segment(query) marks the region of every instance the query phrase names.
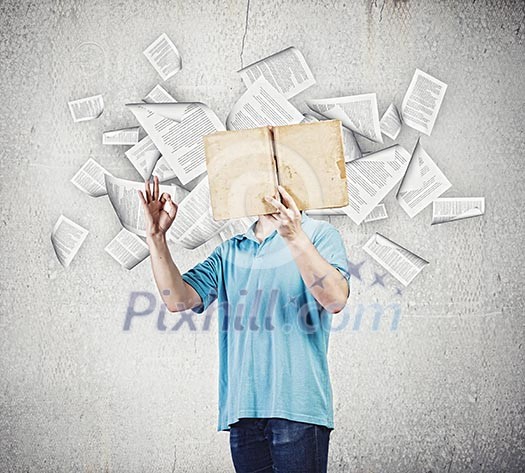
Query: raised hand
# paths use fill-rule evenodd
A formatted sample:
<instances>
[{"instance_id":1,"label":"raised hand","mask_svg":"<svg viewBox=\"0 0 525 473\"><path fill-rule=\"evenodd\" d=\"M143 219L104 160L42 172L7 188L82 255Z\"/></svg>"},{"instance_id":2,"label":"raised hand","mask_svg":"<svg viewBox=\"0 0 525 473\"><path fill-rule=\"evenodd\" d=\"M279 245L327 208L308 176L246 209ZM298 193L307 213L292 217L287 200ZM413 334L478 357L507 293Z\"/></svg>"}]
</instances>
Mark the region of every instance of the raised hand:
<instances>
[{"instance_id":1,"label":"raised hand","mask_svg":"<svg viewBox=\"0 0 525 473\"><path fill-rule=\"evenodd\" d=\"M270 196L265 197L266 201L272 204L276 209L276 213L270 214L273 223L279 234L284 238L288 240L292 240L303 233L301 223L301 215L295 202L290 194L279 184L278 189L283 201L282 203Z\"/></svg>"},{"instance_id":2,"label":"raised hand","mask_svg":"<svg viewBox=\"0 0 525 473\"><path fill-rule=\"evenodd\" d=\"M145 189L144 193L138 189L138 191L144 210L146 221L146 230L148 238L165 234L172 224L176 216L178 206L171 200L171 196L167 193L159 194L159 186L158 177L155 175L153 183L153 192L151 192L150 183L149 179L145 181Z\"/></svg>"}]
</instances>

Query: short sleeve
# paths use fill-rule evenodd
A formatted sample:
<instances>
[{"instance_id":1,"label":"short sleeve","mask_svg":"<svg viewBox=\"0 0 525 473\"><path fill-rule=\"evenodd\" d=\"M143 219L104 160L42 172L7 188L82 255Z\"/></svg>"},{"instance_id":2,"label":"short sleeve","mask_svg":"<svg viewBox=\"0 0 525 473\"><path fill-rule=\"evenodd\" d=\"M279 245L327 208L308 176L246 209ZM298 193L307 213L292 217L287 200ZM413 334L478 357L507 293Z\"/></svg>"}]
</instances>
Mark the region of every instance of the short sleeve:
<instances>
[{"instance_id":1,"label":"short sleeve","mask_svg":"<svg viewBox=\"0 0 525 473\"><path fill-rule=\"evenodd\" d=\"M338 230L331 224L324 222L323 223L313 236L313 244L324 259L341 272L342 276L349 282L350 278L350 274L348 270L348 263L346 250L341 236Z\"/></svg>"},{"instance_id":2,"label":"short sleeve","mask_svg":"<svg viewBox=\"0 0 525 473\"><path fill-rule=\"evenodd\" d=\"M219 275L221 270L221 246L219 245L205 260L199 263L182 275L182 279L194 288L201 298L202 304L192 310L197 313L202 313L209 307L217 297Z\"/></svg>"}]
</instances>

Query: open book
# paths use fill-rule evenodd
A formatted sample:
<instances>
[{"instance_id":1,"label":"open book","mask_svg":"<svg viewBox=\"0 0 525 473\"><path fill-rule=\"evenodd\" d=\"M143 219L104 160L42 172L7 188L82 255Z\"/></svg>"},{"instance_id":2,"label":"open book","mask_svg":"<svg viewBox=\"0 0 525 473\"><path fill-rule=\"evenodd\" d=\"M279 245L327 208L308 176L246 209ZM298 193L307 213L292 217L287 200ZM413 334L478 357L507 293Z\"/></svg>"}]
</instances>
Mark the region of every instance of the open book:
<instances>
[{"instance_id":1,"label":"open book","mask_svg":"<svg viewBox=\"0 0 525 473\"><path fill-rule=\"evenodd\" d=\"M210 198L214 219L219 220L274 213L276 209L263 199L267 194L279 199L277 184L282 185L294 199L300 210L342 207L348 205L344 151L342 138L341 123L338 119L319 122L270 127L268 126L243 130L219 132L204 136L205 151L210 190Z\"/></svg>"}]
</instances>

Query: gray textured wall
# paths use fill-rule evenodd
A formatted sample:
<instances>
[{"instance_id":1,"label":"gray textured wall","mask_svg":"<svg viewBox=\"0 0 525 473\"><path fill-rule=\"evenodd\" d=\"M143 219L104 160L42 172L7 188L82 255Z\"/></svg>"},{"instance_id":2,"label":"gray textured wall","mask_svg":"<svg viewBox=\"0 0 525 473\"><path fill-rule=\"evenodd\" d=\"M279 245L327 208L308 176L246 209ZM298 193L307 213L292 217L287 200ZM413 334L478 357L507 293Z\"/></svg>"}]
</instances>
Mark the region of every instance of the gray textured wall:
<instances>
[{"instance_id":1,"label":"gray textured wall","mask_svg":"<svg viewBox=\"0 0 525 473\"><path fill-rule=\"evenodd\" d=\"M399 106L416 66L450 84L432 137L424 138L425 147L454 185L448 196L486 196L486 217L430 228L430 208L410 220L390 196L386 199L390 220L356 226L346 217L330 218L344 236L350 260L361 265L361 280L354 277L352 298L340 330L332 334L329 353L336 414L330 449L330 471L391 472L478 472L524 470L524 255L523 250L525 46L525 4L521 1L315 1L293 2L252 0L247 12L246 1L37 1L1 1L0 38L2 106L0 112L2 217L0 331L0 471L232 472L227 433L217 433L217 327L202 331L202 317L194 319L197 329L170 330L180 316L166 315L167 331L158 331L156 314L134 320L129 333L122 330L131 291L155 291L148 260L130 273L120 268L102 249L120 228L106 198L90 199L68 181L90 155L119 177L140 179L123 155L124 148L101 145L103 130L135 124L123 104L140 98L161 80L141 53L162 31L168 33L183 54L183 70L163 85L180 100L206 101L223 118L244 87L235 71L241 66L293 44L304 53L319 83L292 101L304 111L304 98L377 91L381 114L393 99ZM385 286L371 285L375 272L384 272L361 251L362 244L376 229L431 261L431 265L399 296L396 281L388 275ZM68 270L59 267L49 241L50 230L61 212L91 230L83 247ZM359 305L399 303L402 313L399 329L391 331L386 317L378 331L371 330L369 317L359 330L351 330ZM104 96L106 110L99 120L73 124L66 101L100 93ZM183 271L205 257L217 241L192 252L173 247L176 262ZM417 134L404 128L399 141L411 150Z\"/></svg>"}]
</instances>

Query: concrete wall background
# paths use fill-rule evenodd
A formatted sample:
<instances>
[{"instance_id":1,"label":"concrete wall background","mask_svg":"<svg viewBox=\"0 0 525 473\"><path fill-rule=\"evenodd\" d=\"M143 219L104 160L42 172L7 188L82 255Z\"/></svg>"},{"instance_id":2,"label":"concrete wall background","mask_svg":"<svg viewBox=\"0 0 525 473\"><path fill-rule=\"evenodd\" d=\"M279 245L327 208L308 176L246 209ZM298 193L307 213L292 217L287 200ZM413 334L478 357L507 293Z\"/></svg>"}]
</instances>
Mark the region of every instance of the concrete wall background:
<instances>
[{"instance_id":1,"label":"concrete wall background","mask_svg":"<svg viewBox=\"0 0 525 473\"><path fill-rule=\"evenodd\" d=\"M350 260L361 266L361 281L354 277L346 327L332 334L329 353L336 414L330 449L330 471L405 472L467 472L522 471L524 467L524 296L523 209L524 189L525 3L518 0L457 2L405 1L258 1L199 2L39 1L0 1L1 108L0 139L2 297L0 303L0 471L118 471L213 472L232 471L227 433L217 433L217 328L213 319L211 332L201 330L203 318L195 318L196 329L169 330L181 317L168 313L165 332L157 330L155 314L133 322L130 332L122 330L131 291L155 291L148 260L128 274L103 251L120 227L106 198L91 199L68 182L90 155L118 177L140 179L124 156L124 148L101 145L102 131L136 123L123 104L143 97L161 79L141 53L161 32L168 32L183 56L183 70L163 85L179 100L199 100L209 104L222 119L244 88L236 69L293 44L305 54L318 83L292 101L305 112L304 98L378 92L380 115L393 99L399 106L416 66L450 84L432 136L423 138L424 146L453 184L447 196L486 196L486 217L430 228L430 208L410 221L390 194L386 201L390 219L357 227L346 217L330 218L344 236ZM432 264L399 296L395 279L387 275L385 286L371 286L375 272L384 272L360 250L367 238L378 230L429 260ZM58 266L48 237L60 212L90 230L87 240L68 271ZM369 318L357 332L351 328L358 305L399 303L403 314L398 330L391 332L386 318L377 332L371 330ZM102 92L107 107L99 120L73 124L66 101ZM193 252L173 247L175 260L184 271L205 257L215 245L217 240ZM418 134L406 128L398 140L411 151Z\"/></svg>"}]
</instances>

